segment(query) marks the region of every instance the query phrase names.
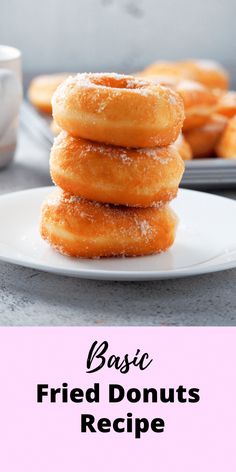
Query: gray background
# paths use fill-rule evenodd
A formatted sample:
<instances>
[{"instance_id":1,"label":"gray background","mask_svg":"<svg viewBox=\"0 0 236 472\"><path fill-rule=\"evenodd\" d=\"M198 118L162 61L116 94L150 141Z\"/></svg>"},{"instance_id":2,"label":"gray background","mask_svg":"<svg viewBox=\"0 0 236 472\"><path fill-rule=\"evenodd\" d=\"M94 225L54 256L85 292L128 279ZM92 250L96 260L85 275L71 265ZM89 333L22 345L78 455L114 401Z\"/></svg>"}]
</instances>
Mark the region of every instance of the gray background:
<instances>
[{"instance_id":1,"label":"gray background","mask_svg":"<svg viewBox=\"0 0 236 472\"><path fill-rule=\"evenodd\" d=\"M64 69L70 71L114 70L118 71L135 70L154 60L164 58L203 57L217 59L230 67L235 58L236 30L235 26L236 10L235 0L94 0L8 0L1 2L0 19L0 43L14 45L22 50L25 70L29 72L60 70Z\"/></svg>"}]
</instances>

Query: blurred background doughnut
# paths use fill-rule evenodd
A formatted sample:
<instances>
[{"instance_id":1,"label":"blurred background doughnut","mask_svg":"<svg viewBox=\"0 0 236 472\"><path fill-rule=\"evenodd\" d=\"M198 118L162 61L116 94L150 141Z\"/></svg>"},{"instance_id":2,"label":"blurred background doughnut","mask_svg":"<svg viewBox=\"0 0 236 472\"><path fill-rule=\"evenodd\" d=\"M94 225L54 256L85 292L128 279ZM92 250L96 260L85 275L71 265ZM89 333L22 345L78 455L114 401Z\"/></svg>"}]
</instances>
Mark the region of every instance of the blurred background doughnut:
<instances>
[{"instance_id":1,"label":"blurred background doughnut","mask_svg":"<svg viewBox=\"0 0 236 472\"><path fill-rule=\"evenodd\" d=\"M234 117L230 119L220 140L217 147L217 155L224 158L236 158L236 116L234 116Z\"/></svg>"},{"instance_id":2,"label":"blurred background doughnut","mask_svg":"<svg viewBox=\"0 0 236 472\"><path fill-rule=\"evenodd\" d=\"M158 61L153 63L152 63L145 68L141 71L137 73L140 76L148 78L151 77L155 78L153 77L165 76L171 78L176 81L180 80L184 77L178 64L179 63L168 61Z\"/></svg>"},{"instance_id":3,"label":"blurred background doughnut","mask_svg":"<svg viewBox=\"0 0 236 472\"><path fill-rule=\"evenodd\" d=\"M184 131L201 126L207 121L209 117L215 110L218 100L217 96L209 89L201 84L188 80L181 80L174 89L181 95L184 103L185 114L185 118L183 126Z\"/></svg>"},{"instance_id":4,"label":"blurred background doughnut","mask_svg":"<svg viewBox=\"0 0 236 472\"><path fill-rule=\"evenodd\" d=\"M218 62L207 60L183 60L185 61L167 62L157 62L148 66L142 71L139 73L145 77L164 75L171 77L176 80L186 79L198 82L211 89L227 89L229 85L229 77L227 72Z\"/></svg>"},{"instance_id":5,"label":"blurred background doughnut","mask_svg":"<svg viewBox=\"0 0 236 472\"><path fill-rule=\"evenodd\" d=\"M59 85L68 77L69 73L61 73L59 74L53 74L36 76L31 82L28 91L28 97L31 103L40 111L51 115L52 110L51 101L53 94Z\"/></svg>"},{"instance_id":6,"label":"blurred background doughnut","mask_svg":"<svg viewBox=\"0 0 236 472\"><path fill-rule=\"evenodd\" d=\"M217 113L218 113L227 117L230 118L236 115L236 91L228 91L220 96L219 101L217 107Z\"/></svg>"},{"instance_id":7,"label":"blurred background doughnut","mask_svg":"<svg viewBox=\"0 0 236 472\"><path fill-rule=\"evenodd\" d=\"M189 130L190 131L185 132L185 138L191 147L194 158L214 157L216 153L216 148L220 138L227 124L227 118L216 114L209 118L209 119L203 126Z\"/></svg>"},{"instance_id":8,"label":"blurred background doughnut","mask_svg":"<svg viewBox=\"0 0 236 472\"><path fill-rule=\"evenodd\" d=\"M178 64L183 73L183 76L188 79L196 81L204 85L209 88L214 89L227 89L229 85L229 76L226 70L218 63L215 61L202 59L200 60L192 60L180 61Z\"/></svg>"}]
</instances>

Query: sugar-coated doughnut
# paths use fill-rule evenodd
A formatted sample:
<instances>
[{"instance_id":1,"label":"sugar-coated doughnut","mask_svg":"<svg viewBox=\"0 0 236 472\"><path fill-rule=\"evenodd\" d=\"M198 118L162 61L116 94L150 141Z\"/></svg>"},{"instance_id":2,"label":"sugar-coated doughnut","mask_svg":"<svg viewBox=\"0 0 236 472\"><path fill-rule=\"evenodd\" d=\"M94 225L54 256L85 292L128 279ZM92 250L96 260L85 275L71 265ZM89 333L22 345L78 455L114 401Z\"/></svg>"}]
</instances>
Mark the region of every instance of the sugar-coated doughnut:
<instances>
[{"instance_id":1,"label":"sugar-coated doughnut","mask_svg":"<svg viewBox=\"0 0 236 472\"><path fill-rule=\"evenodd\" d=\"M52 110L51 101L53 94L57 88L69 75L68 73L62 73L58 74L41 75L36 77L31 81L28 92L28 97L31 103L42 112L46 113L51 114Z\"/></svg>"},{"instance_id":2,"label":"sugar-coated doughnut","mask_svg":"<svg viewBox=\"0 0 236 472\"><path fill-rule=\"evenodd\" d=\"M187 80L183 80L178 83L175 89L181 96L183 100L184 104L185 114L185 118L183 126L184 131L201 126L208 120L210 115L215 111L216 106L218 102L218 98L211 90L196 82L191 81Z\"/></svg>"},{"instance_id":3,"label":"sugar-coated doughnut","mask_svg":"<svg viewBox=\"0 0 236 472\"><path fill-rule=\"evenodd\" d=\"M172 80L180 80L184 78L184 76L177 62L165 61L158 61L153 63L152 63L145 68L145 69L141 71L136 73L137 75L148 78L151 77L155 77L164 76L169 77L174 79Z\"/></svg>"},{"instance_id":4,"label":"sugar-coated doughnut","mask_svg":"<svg viewBox=\"0 0 236 472\"><path fill-rule=\"evenodd\" d=\"M198 82L211 89L227 89L229 84L229 76L225 69L217 62L208 60L183 60L185 61L169 62L157 62L152 64L146 68L140 74L144 77L164 75L179 79L186 79Z\"/></svg>"},{"instance_id":5,"label":"sugar-coated doughnut","mask_svg":"<svg viewBox=\"0 0 236 472\"><path fill-rule=\"evenodd\" d=\"M130 76L109 73L95 74L79 74L66 80L56 91L52 99L53 115L58 125L72 135L95 141L113 145L138 148L143 147L166 146L175 141L181 129L184 117L184 111L181 97L170 89Z\"/></svg>"},{"instance_id":6,"label":"sugar-coated doughnut","mask_svg":"<svg viewBox=\"0 0 236 472\"><path fill-rule=\"evenodd\" d=\"M193 158L211 157L215 157L216 149L217 145L227 124L227 119L220 115L213 115L202 127L192 129L185 133L185 138L190 145L193 153Z\"/></svg>"},{"instance_id":7,"label":"sugar-coated doughnut","mask_svg":"<svg viewBox=\"0 0 236 472\"><path fill-rule=\"evenodd\" d=\"M51 151L50 166L51 175L53 182L67 192L87 199L107 203L143 207L159 205L169 201L175 197L184 171L184 164L174 145L162 148L141 148L137 149L114 147L70 136L66 132L62 132L55 140Z\"/></svg>"},{"instance_id":8,"label":"sugar-coated doughnut","mask_svg":"<svg viewBox=\"0 0 236 472\"><path fill-rule=\"evenodd\" d=\"M217 113L218 113L227 117L230 118L236 115L236 91L228 91L220 96L219 101L217 107Z\"/></svg>"},{"instance_id":9,"label":"sugar-coated doughnut","mask_svg":"<svg viewBox=\"0 0 236 472\"><path fill-rule=\"evenodd\" d=\"M75 197L65 193L58 188L47 199L43 205L41 217L40 229L42 237L61 253L75 257L92 258L116 256L138 256L152 254L167 250L174 242L177 224L177 218L174 212L167 206L156 208L139 208L119 207L92 202Z\"/></svg>"},{"instance_id":10,"label":"sugar-coated doughnut","mask_svg":"<svg viewBox=\"0 0 236 472\"><path fill-rule=\"evenodd\" d=\"M185 77L185 78L199 82L209 88L214 89L227 89L229 85L229 77L227 71L218 63L215 61L202 59L200 60L191 60L181 61L178 63Z\"/></svg>"},{"instance_id":11,"label":"sugar-coated doughnut","mask_svg":"<svg viewBox=\"0 0 236 472\"><path fill-rule=\"evenodd\" d=\"M235 116L229 120L227 125L217 146L217 154L219 157L228 158L236 158L236 116Z\"/></svg>"}]
</instances>

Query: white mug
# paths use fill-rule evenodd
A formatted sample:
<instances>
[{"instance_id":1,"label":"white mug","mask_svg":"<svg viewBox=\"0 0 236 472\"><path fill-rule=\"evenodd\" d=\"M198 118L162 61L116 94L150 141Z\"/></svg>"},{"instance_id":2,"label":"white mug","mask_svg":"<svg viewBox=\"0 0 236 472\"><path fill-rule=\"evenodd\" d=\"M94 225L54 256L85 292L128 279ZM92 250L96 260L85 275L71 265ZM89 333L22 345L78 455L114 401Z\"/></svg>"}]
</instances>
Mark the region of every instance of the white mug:
<instances>
[{"instance_id":1,"label":"white mug","mask_svg":"<svg viewBox=\"0 0 236 472\"><path fill-rule=\"evenodd\" d=\"M14 156L17 142L17 134L19 123L19 114L22 97L22 82L21 59L21 54L19 50L12 47L0 45L0 169L11 162Z\"/></svg>"}]
</instances>

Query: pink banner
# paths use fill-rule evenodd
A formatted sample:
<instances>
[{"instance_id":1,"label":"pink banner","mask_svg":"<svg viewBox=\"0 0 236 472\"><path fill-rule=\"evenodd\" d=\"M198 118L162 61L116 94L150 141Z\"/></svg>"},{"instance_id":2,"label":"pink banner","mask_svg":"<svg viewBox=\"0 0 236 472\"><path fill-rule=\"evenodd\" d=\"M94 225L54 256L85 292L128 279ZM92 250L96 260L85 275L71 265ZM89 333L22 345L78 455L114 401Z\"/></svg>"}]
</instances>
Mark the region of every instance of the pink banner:
<instances>
[{"instance_id":1,"label":"pink banner","mask_svg":"<svg viewBox=\"0 0 236 472\"><path fill-rule=\"evenodd\" d=\"M97 471L154 471L231 472L236 471L235 438L236 411L235 404L236 378L235 371L236 349L236 328L40 328L0 328L0 470L4 472L40 472L45 471L66 472L74 470Z\"/></svg>"}]
</instances>

